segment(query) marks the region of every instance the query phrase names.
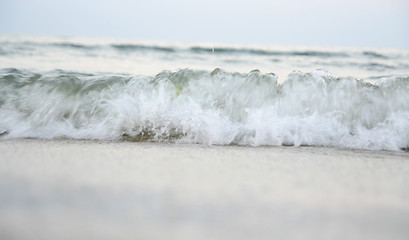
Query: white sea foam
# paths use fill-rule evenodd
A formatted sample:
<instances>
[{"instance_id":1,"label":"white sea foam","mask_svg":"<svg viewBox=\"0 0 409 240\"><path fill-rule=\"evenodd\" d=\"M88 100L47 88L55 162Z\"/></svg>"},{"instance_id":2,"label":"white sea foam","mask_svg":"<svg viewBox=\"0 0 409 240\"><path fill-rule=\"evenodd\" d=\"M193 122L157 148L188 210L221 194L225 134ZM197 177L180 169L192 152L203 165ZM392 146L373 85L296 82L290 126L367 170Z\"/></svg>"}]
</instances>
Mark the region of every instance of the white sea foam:
<instances>
[{"instance_id":1,"label":"white sea foam","mask_svg":"<svg viewBox=\"0 0 409 240\"><path fill-rule=\"evenodd\" d=\"M73 73L55 73L41 74L8 69L0 78L0 137L4 139L15 138L59 138L149 141L162 141L227 145L232 144L257 146L262 145L315 145L370 149L400 150L409 147L409 78L393 77L374 84L349 78L339 78L326 71L320 70L310 73L294 72L282 83L278 83L275 74L265 74L255 71L245 74L227 72L217 69L211 72L186 69L174 72L164 71L155 76L109 75L86 76Z\"/></svg>"}]
</instances>

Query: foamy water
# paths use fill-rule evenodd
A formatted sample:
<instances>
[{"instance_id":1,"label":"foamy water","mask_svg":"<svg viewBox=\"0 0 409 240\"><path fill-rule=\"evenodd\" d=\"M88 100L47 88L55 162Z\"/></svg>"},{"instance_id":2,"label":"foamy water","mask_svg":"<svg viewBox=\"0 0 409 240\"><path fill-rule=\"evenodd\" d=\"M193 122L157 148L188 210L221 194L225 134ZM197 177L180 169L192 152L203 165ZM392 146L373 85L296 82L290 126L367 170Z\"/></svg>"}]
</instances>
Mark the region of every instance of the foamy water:
<instances>
[{"instance_id":1,"label":"foamy water","mask_svg":"<svg viewBox=\"0 0 409 240\"><path fill-rule=\"evenodd\" d=\"M263 46L232 46L205 44L176 44L137 42L122 42L111 40L87 40L52 38L6 37L2 36L0 42L0 138L62 138L174 142L230 145L314 145L383 150L395 150L408 149L409 142L409 51L387 50L271 47Z\"/></svg>"}]
</instances>

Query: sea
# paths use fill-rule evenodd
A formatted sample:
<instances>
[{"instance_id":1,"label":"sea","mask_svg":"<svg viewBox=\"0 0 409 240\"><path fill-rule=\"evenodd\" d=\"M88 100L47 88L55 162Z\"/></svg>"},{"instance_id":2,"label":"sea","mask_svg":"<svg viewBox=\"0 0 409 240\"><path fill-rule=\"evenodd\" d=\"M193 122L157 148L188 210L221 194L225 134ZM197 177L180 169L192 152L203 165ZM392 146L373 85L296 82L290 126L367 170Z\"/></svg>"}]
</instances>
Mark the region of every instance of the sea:
<instances>
[{"instance_id":1,"label":"sea","mask_svg":"<svg viewBox=\"0 0 409 240\"><path fill-rule=\"evenodd\" d=\"M316 146L376 150L409 151L409 49L348 48L344 47L316 47L187 42L175 42L40 36L19 36L1 35L0 40L0 140L35 138L178 143L214 145L274 146Z\"/></svg>"}]
</instances>

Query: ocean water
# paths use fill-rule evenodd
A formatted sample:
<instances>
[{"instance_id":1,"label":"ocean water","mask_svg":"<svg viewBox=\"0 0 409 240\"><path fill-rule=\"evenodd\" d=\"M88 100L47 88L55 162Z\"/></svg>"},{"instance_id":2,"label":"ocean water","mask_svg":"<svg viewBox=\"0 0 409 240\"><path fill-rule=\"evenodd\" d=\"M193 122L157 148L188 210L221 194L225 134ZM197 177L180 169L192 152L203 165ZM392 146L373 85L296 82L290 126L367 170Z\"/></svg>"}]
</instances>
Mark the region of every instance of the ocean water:
<instances>
[{"instance_id":1,"label":"ocean water","mask_svg":"<svg viewBox=\"0 0 409 240\"><path fill-rule=\"evenodd\" d=\"M409 146L409 50L307 47L199 43L176 43L145 41L100 39L87 39L60 37L0 36L0 139L31 138L52 139L56 138L140 141L259 146L265 145L324 146L379 150L407 150Z\"/></svg>"}]
</instances>

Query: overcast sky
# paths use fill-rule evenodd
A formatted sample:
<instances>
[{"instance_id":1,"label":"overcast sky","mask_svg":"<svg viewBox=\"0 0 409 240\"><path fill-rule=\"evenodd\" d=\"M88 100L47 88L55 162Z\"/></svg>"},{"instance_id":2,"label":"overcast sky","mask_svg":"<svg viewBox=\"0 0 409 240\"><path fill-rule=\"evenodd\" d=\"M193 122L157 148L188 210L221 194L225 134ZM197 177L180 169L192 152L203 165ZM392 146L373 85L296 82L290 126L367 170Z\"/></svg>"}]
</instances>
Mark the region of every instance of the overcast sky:
<instances>
[{"instance_id":1,"label":"overcast sky","mask_svg":"<svg viewBox=\"0 0 409 240\"><path fill-rule=\"evenodd\" d=\"M24 34L93 37L126 38L148 40L195 41L210 42L257 43L275 45L349 46L366 47L409 48L409 0L285 0L281 1L263 0L150 0L146 1L132 0L14 0L0 0L0 34Z\"/></svg>"}]
</instances>

